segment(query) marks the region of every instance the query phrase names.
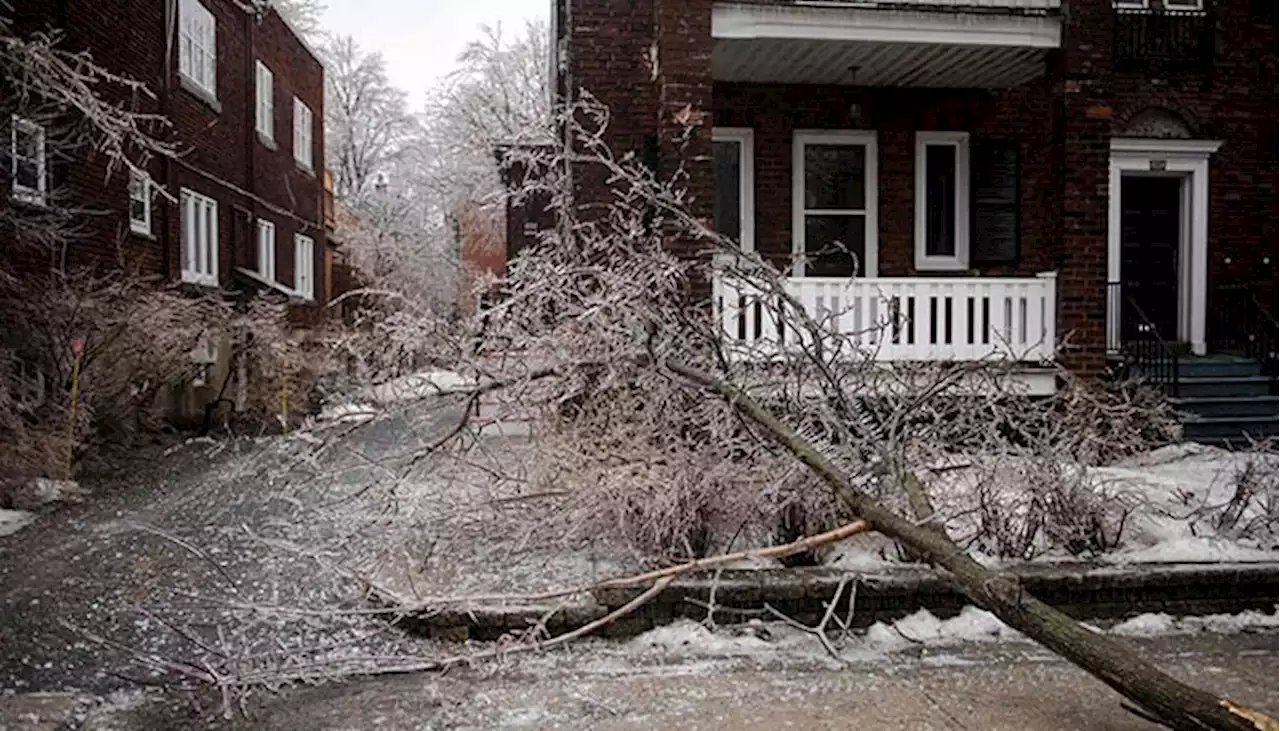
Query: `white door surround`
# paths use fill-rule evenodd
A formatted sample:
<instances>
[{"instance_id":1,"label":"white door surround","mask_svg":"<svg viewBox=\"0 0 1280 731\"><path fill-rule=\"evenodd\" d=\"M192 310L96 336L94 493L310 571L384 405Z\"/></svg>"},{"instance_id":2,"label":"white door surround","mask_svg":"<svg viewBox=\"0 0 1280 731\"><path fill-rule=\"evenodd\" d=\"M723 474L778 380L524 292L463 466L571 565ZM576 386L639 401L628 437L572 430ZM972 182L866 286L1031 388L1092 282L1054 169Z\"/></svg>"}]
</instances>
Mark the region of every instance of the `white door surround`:
<instances>
[{"instance_id":1,"label":"white door surround","mask_svg":"<svg viewBox=\"0 0 1280 731\"><path fill-rule=\"evenodd\" d=\"M1209 156L1218 150L1223 143L1217 140L1113 138L1110 143L1107 282L1119 282L1121 274L1121 179L1130 176L1152 176L1181 178L1181 214L1179 257L1178 338L1190 344L1193 354L1206 353L1205 323L1207 300L1207 261ZM1107 316L1107 348L1119 345L1121 304L1115 287L1108 287Z\"/></svg>"}]
</instances>

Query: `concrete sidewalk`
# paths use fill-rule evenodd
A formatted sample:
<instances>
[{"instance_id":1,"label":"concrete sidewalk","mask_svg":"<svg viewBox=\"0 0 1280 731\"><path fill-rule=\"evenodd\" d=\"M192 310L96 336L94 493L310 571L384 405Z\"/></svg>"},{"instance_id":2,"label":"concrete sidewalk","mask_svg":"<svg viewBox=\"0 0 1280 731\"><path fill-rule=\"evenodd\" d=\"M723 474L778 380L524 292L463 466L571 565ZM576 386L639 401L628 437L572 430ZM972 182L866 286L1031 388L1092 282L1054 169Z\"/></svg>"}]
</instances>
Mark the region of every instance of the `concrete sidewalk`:
<instances>
[{"instance_id":1,"label":"concrete sidewalk","mask_svg":"<svg viewBox=\"0 0 1280 731\"><path fill-rule=\"evenodd\" d=\"M781 663L752 666L727 658L672 661L639 660L616 652L617 645L594 642L564 652L526 658L498 673L461 672L378 678L292 691L263 703L250 703L252 718L218 723L210 711L197 718L144 706L109 715L86 731L212 728L267 731L491 729L496 730L551 729L757 731L843 729L1017 731L1145 731L1158 728L1121 709L1121 698L1096 680L1036 646L1022 642L972 644L920 653L893 654L843 670ZM1273 715L1277 707L1277 636L1266 634L1171 636L1133 641L1136 651L1174 675ZM5 726L4 699L0 697L0 728L27 729L22 724Z\"/></svg>"}]
</instances>

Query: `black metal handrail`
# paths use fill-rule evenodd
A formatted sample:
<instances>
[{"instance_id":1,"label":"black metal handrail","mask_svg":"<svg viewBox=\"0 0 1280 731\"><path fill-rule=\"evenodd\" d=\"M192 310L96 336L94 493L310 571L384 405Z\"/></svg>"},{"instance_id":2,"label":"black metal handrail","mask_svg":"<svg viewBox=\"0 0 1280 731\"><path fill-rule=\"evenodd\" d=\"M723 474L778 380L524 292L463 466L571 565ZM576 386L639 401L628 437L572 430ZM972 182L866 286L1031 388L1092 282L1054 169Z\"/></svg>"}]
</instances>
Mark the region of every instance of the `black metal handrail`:
<instances>
[{"instance_id":1,"label":"black metal handrail","mask_svg":"<svg viewBox=\"0 0 1280 731\"><path fill-rule=\"evenodd\" d=\"M1161 336L1159 329L1132 297L1124 294L1121 283L1110 283L1109 287L1114 288L1120 295L1118 299L1123 309L1120 315L1120 322L1115 325L1120 328L1118 337L1120 349L1126 360L1146 381L1166 387L1170 396L1176 397L1180 396L1180 356L1177 348L1173 347ZM1126 310L1137 318L1137 331L1145 337L1127 336L1124 326L1124 314Z\"/></svg>"},{"instance_id":2,"label":"black metal handrail","mask_svg":"<svg viewBox=\"0 0 1280 731\"><path fill-rule=\"evenodd\" d=\"M1266 366L1274 366L1277 353L1277 321L1257 297L1255 285L1249 284L1233 284L1216 287L1212 293L1208 336L1210 344L1215 351L1239 354L1254 360Z\"/></svg>"},{"instance_id":3,"label":"black metal handrail","mask_svg":"<svg viewBox=\"0 0 1280 731\"><path fill-rule=\"evenodd\" d=\"M1207 1L1203 9L1145 8L1119 8L1116 12L1114 26L1114 63L1118 71L1163 74L1206 73L1212 68L1215 48L1214 37L1215 24L1211 6Z\"/></svg>"}]
</instances>

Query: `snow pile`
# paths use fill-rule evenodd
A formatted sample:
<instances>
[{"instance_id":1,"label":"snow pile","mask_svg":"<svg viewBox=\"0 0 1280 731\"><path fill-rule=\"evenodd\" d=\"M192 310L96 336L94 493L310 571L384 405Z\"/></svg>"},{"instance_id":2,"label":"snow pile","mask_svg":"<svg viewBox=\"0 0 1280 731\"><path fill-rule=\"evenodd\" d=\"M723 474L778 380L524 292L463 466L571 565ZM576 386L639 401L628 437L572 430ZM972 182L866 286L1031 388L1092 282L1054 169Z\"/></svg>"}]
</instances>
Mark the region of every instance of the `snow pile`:
<instances>
[{"instance_id":1,"label":"snow pile","mask_svg":"<svg viewBox=\"0 0 1280 731\"><path fill-rule=\"evenodd\" d=\"M378 410L375 406L361 403L345 402L325 406L317 417L318 421L325 422L350 423L359 424L371 420L377 416Z\"/></svg>"},{"instance_id":2,"label":"snow pile","mask_svg":"<svg viewBox=\"0 0 1280 731\"><path fill-rule=\"evenodd\" d=\"M1138 615L1112 627L1109 633L1132 637L1147 637L1168 634L1193 634L1205 632L1220 634L1265 631L1274 632L1280 629L1280 605L1277 613L1269 614L1254 610L1247 611L1237 614L1220 614L1201 616L1177 617L1164 613L1150 613Z\"/></svg>"},{"instance_id":3,"label":"snow pile","mask_svg":"<svg viewBox=\"0 0 1280 731\"><path fill-rule=\"evenodd\" d=\"M12 510L0 508L0 537L11 535L21 530L34 521L36 516L31 512L20 510Z\"/></svg>"},{"instance_id":4,"label":"snow pile","mask_svg":"<svg viewBox=\"0 0 1280 731\"><path fill-rule=\"evenodd\" d=\"M754 620L745 625L723 627L713 630L691 619L680 619L671 624L653 629L632 639L623 651L629 653L670 658L745 658L761 664L778 659L780 655L802 656L817 663L832 660L814 636L783 623ZM842 636L838 627L829 628L828 636L843 662L873 662L888 655L911 650L951 648L975 643L1016 642L1026 640L1022 634L1010 628L991 613L972 606L966 606L958 615L943 620L923 609L891 623L877 622L862 632ZM1133 637L1149 637L1167 634L1266 632L1277 632L1279 615L1253 611L1233 615L1213 615L1198 617L1176 617L1166 614L1143 614L1116 625L1106 632L1115 635ZM965 663L954 658L943 662Z\"/></svg>"},{"instance_id":5,"label":"snow pile","mask_svg":"<svg viewBox=\"0 0 1280 731\"><path fill-rule=\"evenodd\" d=\"M680 619L671 624L659 627L633 638L629 644L631 650L645 654L687 657L752 657L782 652L794 652L825 657L821 646L814 637L782 623L754 621L750 623L714 631L699 623L688 619ZM891 623L876 622L863 633L852 632L847 638L835 640L843 660L868 660L885 654L917 647L947 647L973 642L1007 641L1021 638L1021 634L1009 628L989 612L968 605L956 617L941 619L924 609ZM840 633L834 623L827 633L833 638Z\"/></svg>"},{"instance_id":6,"label":"snow pile","mask_svg":"<svg viewBox=\"0 0 1280 731\"><path fill-rule=\"evenodd\" d=\"M958 616L947 619L940 619L928 611L923 609L890 624L876 623L869 628L866 635L867 642L882 650L894 650L912 646L947 646L967 642L1009 640L1021 638L1021 634L1009 628L991 613L971 606L965 606Z\"/></svg>"},{"instance_id":7,"label":"snow pile","mask_svg":"<svg viewBox=\"0 0 1280 731\"><path fill-rule=\"evenodd\" d=\"M451 393L466 392L475 388L476 384L475 380L452 371L440 370L428 370L415 373L380 384L367 389L364 395L371 402L382 405L411 401Z\"/></svg>"}]
</instances>

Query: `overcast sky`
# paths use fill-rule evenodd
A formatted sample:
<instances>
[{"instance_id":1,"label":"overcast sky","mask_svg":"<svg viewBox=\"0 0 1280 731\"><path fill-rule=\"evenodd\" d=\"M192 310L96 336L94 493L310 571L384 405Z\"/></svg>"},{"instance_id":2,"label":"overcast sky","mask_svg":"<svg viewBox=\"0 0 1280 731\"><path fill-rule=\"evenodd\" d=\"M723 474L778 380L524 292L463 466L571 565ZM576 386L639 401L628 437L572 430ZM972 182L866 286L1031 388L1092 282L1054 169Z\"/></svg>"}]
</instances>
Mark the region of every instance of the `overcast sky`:
<instances>
[{"instance_id":1,"label":"overcast sky","mask_svg":"<svg viewBox=\"0 0 1280 731\"><path fill-rule=\"evenodd\" d=\"M514 33L520 30L527 19L549 20L551 0L326 0L325 26L329 31L352 35L363 49L381 51L386 59L391 81L409 93L412 107L422 103L426 89L454 67L456 58L467 42L478 37L478 25L500 23Z\"/></svg>"}]
</instances>

